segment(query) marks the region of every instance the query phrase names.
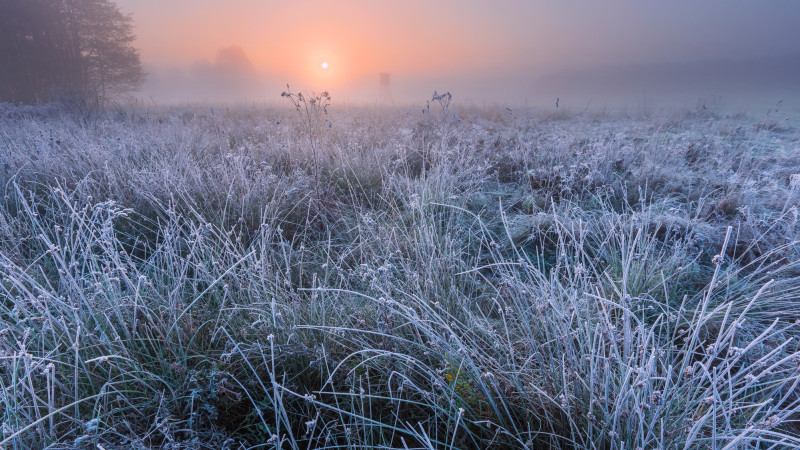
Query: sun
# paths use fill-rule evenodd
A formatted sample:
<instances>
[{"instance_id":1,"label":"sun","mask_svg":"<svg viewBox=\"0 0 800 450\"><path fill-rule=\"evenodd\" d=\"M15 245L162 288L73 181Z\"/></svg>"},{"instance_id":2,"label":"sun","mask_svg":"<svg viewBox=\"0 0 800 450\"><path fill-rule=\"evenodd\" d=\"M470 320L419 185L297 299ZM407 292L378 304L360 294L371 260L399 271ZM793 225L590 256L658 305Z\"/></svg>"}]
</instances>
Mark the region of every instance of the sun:
<instances>
[{"instance_id":1,"label":"sun","mask_svg":"<svg viewBox=\"0 0 800 450\"><path fill-rule=\"evenodd\" d=\"M329 66L328 62L326 61L321 63L321 67L323 70L327 70Z\"/></svg>"}]
</instances>

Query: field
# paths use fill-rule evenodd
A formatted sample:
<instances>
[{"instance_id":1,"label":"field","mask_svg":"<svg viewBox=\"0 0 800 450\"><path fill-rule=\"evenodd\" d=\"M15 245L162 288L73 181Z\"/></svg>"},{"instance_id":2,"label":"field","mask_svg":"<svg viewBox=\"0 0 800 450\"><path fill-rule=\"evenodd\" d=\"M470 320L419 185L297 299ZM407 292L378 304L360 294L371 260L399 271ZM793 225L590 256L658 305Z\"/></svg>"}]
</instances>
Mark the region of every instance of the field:
<instances>
[{"instance_id":1,"label":"field","mask_svg":"<svg viewBox=\"0 0 800 450\"><path fill-rule=\"evenodd\" d=\"M324 106L328 100L291 97L300 105L117 107L101 113L64 105L0 106L0 406L2 448L382 448L798 448L800 436L800 131L779 115L729 115L705 109L640 113L537 111L499 107L460 108L442 96L425 108Z\"/></svg>"}]
</instances>

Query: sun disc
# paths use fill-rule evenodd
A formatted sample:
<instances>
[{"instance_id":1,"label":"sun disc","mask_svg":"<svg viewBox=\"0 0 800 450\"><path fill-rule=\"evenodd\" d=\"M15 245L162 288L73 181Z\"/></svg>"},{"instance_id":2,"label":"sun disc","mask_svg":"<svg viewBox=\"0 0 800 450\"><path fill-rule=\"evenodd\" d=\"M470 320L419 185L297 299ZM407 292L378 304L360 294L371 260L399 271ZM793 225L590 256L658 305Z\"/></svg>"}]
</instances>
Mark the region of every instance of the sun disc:
<instances>
[{"instance_id":1,"label":"sun disc","mask_svg":"<svg viewBox=\"0 0 800 450\"><path fill-rule=\"evenodd\" d=\"M328 66L329 68L328 62L322 62L321 66L323 70L328 69Z\"/></svg>"}]
</instances>

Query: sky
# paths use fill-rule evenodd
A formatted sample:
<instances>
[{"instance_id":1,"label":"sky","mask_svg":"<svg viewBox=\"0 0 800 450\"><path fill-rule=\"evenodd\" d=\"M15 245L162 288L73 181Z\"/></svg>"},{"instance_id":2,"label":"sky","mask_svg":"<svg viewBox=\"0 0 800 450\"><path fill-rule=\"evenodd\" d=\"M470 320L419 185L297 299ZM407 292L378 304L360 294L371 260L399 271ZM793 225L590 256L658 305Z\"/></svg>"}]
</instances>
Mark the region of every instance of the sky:
<instances>
[{"instance_id":1,"label":"sky","mask_svg":"<svg viewBox=\"0 0 800 450\"><path fill-rule=\"evenodd\" d=\"M212 95L219 90L220 96L247 99L277 96L285 83L302 90L329 90L334 97L351 101L371 101L386 93L378 87L378 73L391 73L390 96L398 102L425 101L434 90L450 90L457 99L478 102L534 102L554 96L597 99L625 96L636 98L649 89L654 95L696 97L704 95L780 90L797 92L792 75L800 68L800 0L492 0L350 0L328 1L296 0L116 0L123 11L132 14L143 64L152 75L142 94L181 97ZM242 62L230 64L233 52Z\"/></svg>"}]
</instances>

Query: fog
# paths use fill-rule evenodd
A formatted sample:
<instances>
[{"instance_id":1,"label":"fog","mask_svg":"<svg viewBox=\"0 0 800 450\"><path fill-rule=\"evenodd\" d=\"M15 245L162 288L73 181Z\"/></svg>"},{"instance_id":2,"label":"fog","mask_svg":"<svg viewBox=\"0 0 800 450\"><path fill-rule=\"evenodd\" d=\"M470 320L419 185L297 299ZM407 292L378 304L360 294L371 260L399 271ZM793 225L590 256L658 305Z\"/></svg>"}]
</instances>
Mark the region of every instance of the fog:
<instances>
[{"instance_id":1,"label":"fog","mask_svg":"<svg viewBox=\"0 0 800 450\"><path fill-rule=\"evenodd\" d=\"M247 0L214 1L206 0L118 0L118 4L134 18L142 59L150 76L139 96L157 101L276 101L287 83L300 90L328 90L339 102L373 102L388 98L397 103L423 104L434 90L451 90L457 101L477 103L494 102L548 106L557 99L577 109L588 105L689 104L712 97L734 104L796 102L800 87L800 27L796 26L800 2L787 0L755 1L722 0L657 2L568 0L560 1L400 1L284 2ZM378 83L379 72L391 73L391 86L381 89Z\"/></svg>"}]
</instances>

